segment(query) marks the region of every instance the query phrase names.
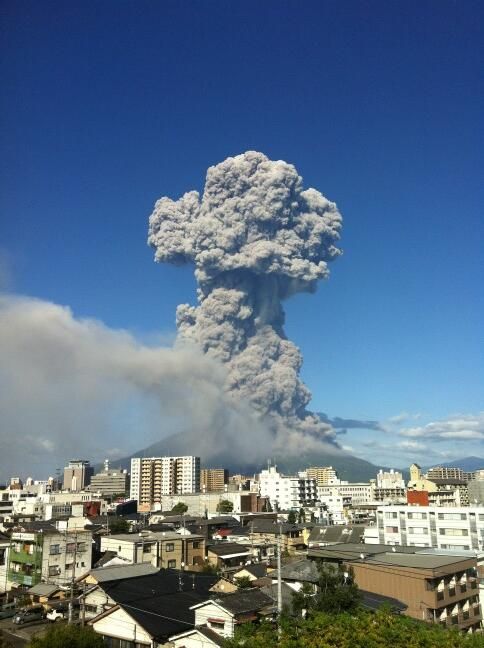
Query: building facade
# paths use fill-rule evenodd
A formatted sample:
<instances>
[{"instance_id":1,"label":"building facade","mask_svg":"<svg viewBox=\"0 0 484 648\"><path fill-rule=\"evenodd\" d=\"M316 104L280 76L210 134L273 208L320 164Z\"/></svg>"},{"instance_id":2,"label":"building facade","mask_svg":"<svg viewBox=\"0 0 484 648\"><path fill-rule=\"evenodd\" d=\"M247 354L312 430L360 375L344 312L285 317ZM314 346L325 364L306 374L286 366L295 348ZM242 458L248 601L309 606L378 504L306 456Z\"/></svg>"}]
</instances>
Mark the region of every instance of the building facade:
<instances>
[{"instance_id":1,"label":"building facade","mask_svg":"<svg viewBox=\"0 0 484 648\"><path fill-rule=\"evenodd\" d=\"M130 563L136 564L141 563L149 563L155 567L173 569L191 568L203 565L205 556L205 541L202 535L187 534L183 535L175 532L145 532L141 534L120 534L101 537L101 551L115 551L117 555Z\"/></svg>"},{"instance_id":2,"label":"building facade","mask_svg":"<svg viewBox=\"0 0 484 648\"><path fill-rule=\"evenodd\" d=\"M119 469L117 470L111 470L107 469L95 475L91 479L91 490L98 492L103 496L109 496L125 494L128 488L128 476L127 471Z\"/></svg>"},{"instance_id":3,"label":"building facade","mask_svg":"<svg viewBox=\"0 0 484 648\"><path fill-rule=\"evenodd\" d=\"M130 498L137 500L140 510L148 510L156 504L160 504L162 496L178 494L195 493L200 491L200 458L193 456L183 456L181 457L167 457L135 458L131 459L131 473Z\"/></svg>"},{"instance_id":4,"label":"building facade","mask_svg":"<svg viewBox=\"0 0 484 648\"><path fill-rule=\"evenodd\" d=\"M321 486L331 484L335 484L340 483L335 469L331 465L326 467L311 467L306 469L306 473L308 478L316 481L317 486Z\"/></svg>"},{"instance_id":5,"label":"building facade","mask_svg":"<svg viewBox=\"0 0 484 648\"><path fill-rule=\"evenodd\" d=\"M432 623L439 623L446 627L472 632L480 629L482 619L479 598L476 559L430 554L412 554L386 553L348 563L353 569L355 580L361 589L397 599L407 606L405 614L416 619Z\"/></svg>"},{"instance_id":6,"label":"building facade","mask_svg":"<svg viewBox=\"0 0 484 648\"><path fill-rule=\"evenodd\" d=\"M201 472L200 484L202 492L221 492L225 490L228 484L229 477L229 473L227 469L213 469L210 468L206 469L202 469Z\"/></svg>"},{"instance_id":7,"label":"building facade","mask_svg":"<svg viewBox=\"0 0 484 648\"><path fill-rule=\"evenodd\" d=\"M484 508L470 507L393 506L378 506L377 513L377 523L379 542L383 544L416 546L455 550L484 550Z\"/></svg>"},{"instance_id":8,"label":"building facade","mask_svg":"<svg viewBox=\"0 0 484 648\"><path fill-rule=\"evenodd\" d=\"M86 460L71 460L68 465L64 468L63 489L75 492L84 490L84 488L90 484L90 481L94 471L90 464L90 462Z\"/></svg>"},{"instance_id":9,"label":"building facade","mask_svg":"<svg viewBox=\"0 0 484 648\"><path fill-rule=\"evenodd\" d=\"M259 474L259 481L260 495L269 499L273 508L280 510L294 510L306 506L314 505L318 500L316 480L308 478L306 473L299 473L298 477L290 476L285 476L279 473L276 466L271 466Z\"/></svg>"},{"instance_id":10,"label":"building facade","mask_svg":"<svg viewBox=\"0 0 484 648\"><path fill-rule=\"evenodd\" d=\"M75 578L82 576L91 569L92 553L92 535L90 531L81 530L64 533L59 532L53 527L47 526L43 529L33 529L26 528L21 531L14 531L11 537L7 576L8 589L17 588L28 588L42 581L58 585L68 585Z\"/></svg>"}]
</instances>

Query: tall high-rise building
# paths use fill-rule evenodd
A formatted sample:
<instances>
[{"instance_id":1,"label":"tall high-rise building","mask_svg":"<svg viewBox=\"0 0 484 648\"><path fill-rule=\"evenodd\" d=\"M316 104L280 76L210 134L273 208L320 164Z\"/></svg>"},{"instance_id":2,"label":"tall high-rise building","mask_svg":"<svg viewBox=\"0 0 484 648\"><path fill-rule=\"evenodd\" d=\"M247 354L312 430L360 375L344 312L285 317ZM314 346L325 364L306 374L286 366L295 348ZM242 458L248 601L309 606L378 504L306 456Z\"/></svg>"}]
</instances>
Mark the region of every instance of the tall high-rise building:
<instances>
[{"instance_id":1,"label":"tall high-rise building","mask_svg":"<svg viewBox=\"0 0 484 648\"><path fill-rule=\"evenodd\" d=\"M94 472L93 467L90 466L90 462L86 460L71 460L68 465L64 468L63 487L66 490L74 492L82 491L89 483Z\"/></svg>"},{"instance_id":2,"label":"tall high-rise building","mask_svg":"<svg viewBox=\"0 0 484 648\"><path fill-rule=\"evenodd\" d=\"M202 492L223 492L228 482L229 473L227 469L221 469L210 468L201 470L201 488Z\"/></svg>"},{"instance_id":3,"label":"tall high-rise building","mask_svg":"<svg viewBox=\"0 0 484 648\"><path fill-rule=\"evenodd\" d=\"M161 496L188 493L200 492L200 458L193 456L183 456L181 457L167 457L133 458L131 462L131 474L130 497L137 500L139 505L148 506L161 502Z\"/></svg>"}]
</instances>

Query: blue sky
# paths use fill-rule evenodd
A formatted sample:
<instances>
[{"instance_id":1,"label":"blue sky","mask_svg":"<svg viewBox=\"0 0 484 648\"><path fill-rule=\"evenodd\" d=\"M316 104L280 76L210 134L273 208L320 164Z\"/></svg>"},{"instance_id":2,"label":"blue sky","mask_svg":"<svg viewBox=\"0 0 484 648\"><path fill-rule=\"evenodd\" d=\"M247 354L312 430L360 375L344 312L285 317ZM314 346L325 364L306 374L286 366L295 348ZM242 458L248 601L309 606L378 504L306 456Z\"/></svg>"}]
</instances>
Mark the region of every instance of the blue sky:
<instances>
[{"instance_id":1,"label":"blue sky","mask_svg":"<svg viewBox=\"0 0 484 648\"><path fill-rule=\"evenodd\" d=\"M70 306L76 316L97 318L110 327L127 329L144 339L173 336L176 304L194 300L195 283L190 269L156 265L146 244L147 219L157 198L203 187L206 167L251 148L295 164L306 186L314 186L337 204L344 217L343 257L332 265L332 274L315 295L299 295L286 304L288 336L301 346L305 361L302 375L313 393L312 409L334 416L379 420L386 431L349 429L343 443L365 458L406 466L413 455L422 462L432 446L432 459L482 453L483 343L482 98L483 3L476 2L218 2L105 2L5 2L1 11L1 72L3 87L0 108L3 147L1 165L0 271L9 291ZM474 430L474 435L434 437L423 426L440 420L440 435L456 420L466 422L456 431ZM398 446L410 439L421 447ZM410 416L389 421L404 411Z\"/></svg>"}]
</instances>

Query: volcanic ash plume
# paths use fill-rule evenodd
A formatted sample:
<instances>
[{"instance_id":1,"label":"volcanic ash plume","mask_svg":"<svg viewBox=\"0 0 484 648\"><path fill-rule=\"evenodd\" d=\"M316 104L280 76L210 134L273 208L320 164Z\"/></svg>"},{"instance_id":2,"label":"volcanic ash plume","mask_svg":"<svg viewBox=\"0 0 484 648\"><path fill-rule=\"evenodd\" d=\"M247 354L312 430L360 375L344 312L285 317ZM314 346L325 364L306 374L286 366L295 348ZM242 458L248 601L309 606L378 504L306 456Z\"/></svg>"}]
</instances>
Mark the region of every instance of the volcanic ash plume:
<instances>
[{"instance_id":1,"label":"volcanic ash plume","mask_svg":"<svg viewBox=\"0 0 484 648\"><path fill-rule=\"evenodd\" d=\"M177 310L177 324L180 337L197 342L205 353L225 363L227 370L227 391L236 400L247 399L261 415L272 420L274 429L298 432L335 443L333 428L305 410L312 395L299 378L302 359L299 349L285 335L282 301L297 292L314 292L318 280L329 277L328 263L341 253L337 246L342 219L335 205L314 189L303 189L302 180L294 166L282 161L271 161L261 153L247 152L209 168L202 200L196 191L187 192L177 201L164 197L158 200L149 221L149 243L155 250L155 261L177 264L193 263L198 284L198 306L180 305Z\"/></svg>"}]
</instances>

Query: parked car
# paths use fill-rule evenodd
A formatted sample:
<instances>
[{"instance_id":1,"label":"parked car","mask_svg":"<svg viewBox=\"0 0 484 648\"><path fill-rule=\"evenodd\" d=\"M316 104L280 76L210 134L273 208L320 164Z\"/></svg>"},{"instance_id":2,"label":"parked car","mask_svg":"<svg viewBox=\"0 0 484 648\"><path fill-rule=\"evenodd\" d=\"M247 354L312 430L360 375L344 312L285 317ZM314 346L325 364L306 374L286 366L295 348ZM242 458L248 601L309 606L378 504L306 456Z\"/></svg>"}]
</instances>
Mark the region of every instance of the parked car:
<instances>
[{"instance_id":1,"label":"parked car","mask_svg":"<svg viewBox=\"0 0 484 648\"><path fill-rule=\"evenodd\" d=\"M0 619L10 618L14 616L16 614L17 610L15 602L10 602L12 603L7 603L3 605L0 609Z\"/></svg>"},{"instance_id":2,"label":"parked car","mask_svg":"<svg viewBox=\"0 0 484 648\"><path fill-rule=\"evenodd\" d=\"M68 614L67 609L64 607L60 607L52 609L46 614L46 619L50 621L51 622L55 622L64 619L66 619Z\"/></svg>"},{"instance_id":3,"label":"parked car","mask_svg":"<svg viewBox=\"0 0 484 648\"><path fill-rule=\"evenodd\" d=\"M13 618L13 624L22 624L31 622L41 620L45 618L45 611L43 607L39 605L30 608L26 608L17 612Z\"/></svg>"}]
</instances>

